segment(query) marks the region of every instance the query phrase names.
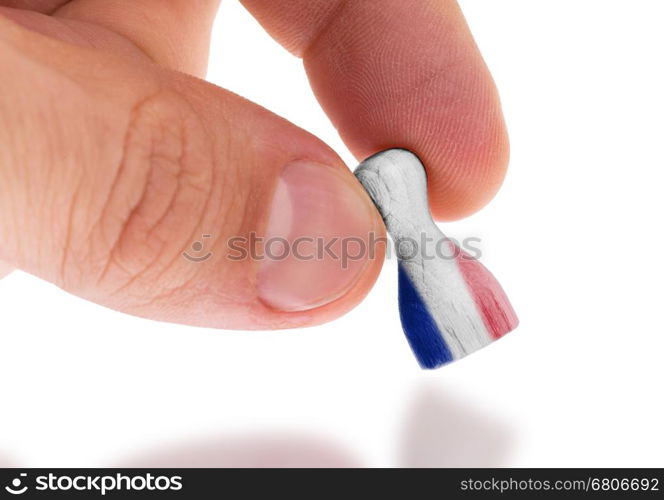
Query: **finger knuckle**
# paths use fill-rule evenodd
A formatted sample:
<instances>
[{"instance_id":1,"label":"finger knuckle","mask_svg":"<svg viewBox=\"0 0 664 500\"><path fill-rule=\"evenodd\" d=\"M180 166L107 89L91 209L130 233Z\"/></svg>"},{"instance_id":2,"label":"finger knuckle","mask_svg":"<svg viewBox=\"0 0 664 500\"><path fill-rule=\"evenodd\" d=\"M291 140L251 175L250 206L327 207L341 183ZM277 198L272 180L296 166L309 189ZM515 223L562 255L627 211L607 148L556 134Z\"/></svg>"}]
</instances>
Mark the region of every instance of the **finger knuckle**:
<instances>
[{"instance_id":1,"label":"finger knuckle","mask_svg":"<svg viewBox=\"0 0 664 500\"><path fill-rule=\"evenodd\" d=\"M136 104L133 108L122 147L122 154L109 195L98 224L98 235L103 246L106 263L100 272L97 285L119 291L136 282L149 283L164 272L192 240L203 217L211 194L214 165L209 138L197 115L184 98L175 92L161 90Z\"/></svg>"}]
</instances>

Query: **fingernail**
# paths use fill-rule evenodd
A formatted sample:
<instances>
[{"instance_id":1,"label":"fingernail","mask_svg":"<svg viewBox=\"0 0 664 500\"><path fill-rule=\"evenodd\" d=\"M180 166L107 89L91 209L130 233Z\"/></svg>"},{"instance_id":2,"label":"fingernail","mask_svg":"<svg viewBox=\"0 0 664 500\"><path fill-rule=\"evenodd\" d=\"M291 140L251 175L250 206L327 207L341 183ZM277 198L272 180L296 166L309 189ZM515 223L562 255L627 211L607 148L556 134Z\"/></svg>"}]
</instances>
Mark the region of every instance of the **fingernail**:
<instances>
[{"instance_id":1,"label":"fingernail","mask_svg":"<svg viewBox=\"0 0 664 500\"><path fill-rule=\"evenodd\" d=\"M287 164L281 173L273 196L257 278L258 297L269 307L284 311L301 311L313 309L335 301L352 289L373 257L369 249L370 235L374 231L377 217L373 205L361 186L350 173L334 167L309 161L298 160Z\"/></svg>"}]
</instances>

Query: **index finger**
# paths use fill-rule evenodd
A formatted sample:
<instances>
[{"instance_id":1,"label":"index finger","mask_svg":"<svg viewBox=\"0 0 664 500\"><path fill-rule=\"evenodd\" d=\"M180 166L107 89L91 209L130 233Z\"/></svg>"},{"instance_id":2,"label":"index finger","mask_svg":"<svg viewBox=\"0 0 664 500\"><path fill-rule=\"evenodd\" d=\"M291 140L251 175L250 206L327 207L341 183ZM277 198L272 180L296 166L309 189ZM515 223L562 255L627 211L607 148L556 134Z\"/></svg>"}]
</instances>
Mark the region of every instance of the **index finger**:
<instances>
[{"instance_id":1,"label":"index finger","mask_svg":"<svg viewBox=\"0 0 664 500\"><path fill-rule=\"evenodd\" d=\"M418 155L427 168L431 209L437 219L455 219L476 211L491 199L498 189L505 174L509 153L508 141L497 90L455 0L420 0L413 2L398 0L294 0L287 2L275 2L271 0L242 0L244 4L273 37L293 53L302 57L314 92L349 148L359 160L382 150L397 147L409 149Z\"/></svg>"}]
</instances>

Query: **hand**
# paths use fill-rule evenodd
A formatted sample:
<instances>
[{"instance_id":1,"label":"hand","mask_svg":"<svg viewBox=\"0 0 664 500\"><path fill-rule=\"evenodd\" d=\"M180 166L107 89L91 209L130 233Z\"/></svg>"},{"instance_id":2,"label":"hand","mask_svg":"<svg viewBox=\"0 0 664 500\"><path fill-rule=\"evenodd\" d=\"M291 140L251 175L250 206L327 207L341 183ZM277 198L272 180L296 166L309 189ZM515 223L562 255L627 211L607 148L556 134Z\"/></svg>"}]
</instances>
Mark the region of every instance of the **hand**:
<instances>
[{"instance_id":1,"label":"hand","mask_svg":"<svg viewBox=\"0 0 664 500\"><path fill-rule=\"evenodd\" d=\"M381 267L382 255L365 254L342 266L339 258L301 260L290 254L285 260L230 259L227 245L234 237L311 236L326 239L384 237L382 221L364 191L337 155L317 138L243 98L196 78L205 72L210 30L219 0L0 0L0 260L50 281L75 294L128 313L161 320L225 328L275 328L315 324L338 316L357 304L370 289ZM497 92L456 3L450 0L367 0L356 2L340 0L244 0L244 4L277 41L303 59L314 93L358 160L391 146L412 149L428 167L431 210L438 219L454 219L475 212L493 196L503 179L509 152ZM210 251L212 255L201 263L185 257Z\"/></svg>"}]
</instances>

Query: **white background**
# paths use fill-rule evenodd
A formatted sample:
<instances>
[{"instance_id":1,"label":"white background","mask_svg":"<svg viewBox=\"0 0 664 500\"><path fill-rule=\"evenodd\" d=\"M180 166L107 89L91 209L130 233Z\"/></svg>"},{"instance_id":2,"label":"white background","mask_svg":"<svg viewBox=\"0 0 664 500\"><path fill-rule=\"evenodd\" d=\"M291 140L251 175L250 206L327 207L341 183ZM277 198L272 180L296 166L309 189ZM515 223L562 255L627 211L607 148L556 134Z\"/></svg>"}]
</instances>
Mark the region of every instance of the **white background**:
<instances>
[{"instance_id":1,"label":"white background","mask_svg":"<svg viewBox=\"0 0 664 500\"><path fill-rule=\"evenodd\" d=\"M664 329L662 325L664 140L664 9L658 1L591 1L463 0L463 10L497 82L502 98L512 144L511 167L502 191L488 207L464 221L444 225L445 232L454 237L481 236L485 263L504 285L522 322L518 329L499 342L455 364L433 372L421 372L402 335L397 312L395 261L388 262L369 298L345 317L321 327L285 332L227 332L164 324L130 317L76 298L19 271L0 281L0 465L37 466L189 465L664 466L664 408L662 397ZM326 140L351 165L355 164L310 92L301 62L276 45L235 0L227 0L221 7L214 32L209 79L263 105Z\"/></svg>"}]
</instances>

